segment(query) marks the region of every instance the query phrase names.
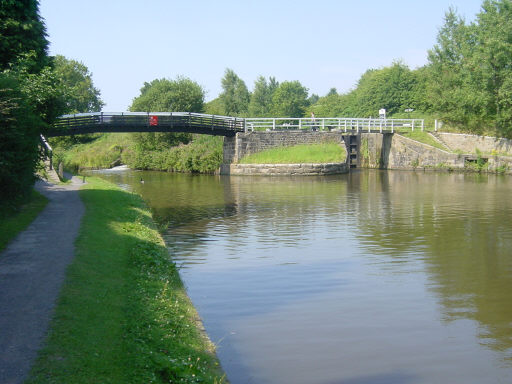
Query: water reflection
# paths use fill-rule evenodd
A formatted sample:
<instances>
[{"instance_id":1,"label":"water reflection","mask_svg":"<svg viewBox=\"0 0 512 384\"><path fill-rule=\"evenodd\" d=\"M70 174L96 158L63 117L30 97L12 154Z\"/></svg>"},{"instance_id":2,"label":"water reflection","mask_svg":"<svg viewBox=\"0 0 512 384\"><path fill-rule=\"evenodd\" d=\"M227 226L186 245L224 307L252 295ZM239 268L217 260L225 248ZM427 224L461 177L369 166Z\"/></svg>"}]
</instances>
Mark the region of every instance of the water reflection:
<instances>
[{"instance_id":1,"label":"water reflection","mask_svg":"<svg viewBox=\"0 0 512 384\"><path fill-rule=\"evenodd\" d=\"M400 172L357 172L336 177L310 178L260 178L179 175L143 172L144 184L137 183L141 174L131 172L108 177L141 193L150 204L156 217L166 228L164 235L172 256L182 269L182 276L213 340L218 342L221 361L233 383L355 383L510 382L512 378L512 214L512 183L509 178L477 175Z\"/></svg>"}]
</instances>

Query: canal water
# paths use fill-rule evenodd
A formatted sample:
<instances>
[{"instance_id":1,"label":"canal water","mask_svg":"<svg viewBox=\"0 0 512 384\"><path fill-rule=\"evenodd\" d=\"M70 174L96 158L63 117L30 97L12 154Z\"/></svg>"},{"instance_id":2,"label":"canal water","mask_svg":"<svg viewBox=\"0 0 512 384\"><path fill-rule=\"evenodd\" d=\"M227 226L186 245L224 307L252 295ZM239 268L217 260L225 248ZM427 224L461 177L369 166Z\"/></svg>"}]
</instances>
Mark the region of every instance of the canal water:
<instances>
[{"instance_id":1,"label":"canal water","mask_svg":"<svg viewBox=\"0 0 512 384\"><path fill-rule=\"evenodd\" d=\"M179 267L182 278L212 340L217 346L218 357L231 383L399 384L416 383L512 383L512 178L505 176L394 171L358 171L345 175L326 177L227 177L126 171L100 173L106 178L141 194L151 207L158 222L166 228L164 234L171 256Z\"/></svg>"}]
</instances>

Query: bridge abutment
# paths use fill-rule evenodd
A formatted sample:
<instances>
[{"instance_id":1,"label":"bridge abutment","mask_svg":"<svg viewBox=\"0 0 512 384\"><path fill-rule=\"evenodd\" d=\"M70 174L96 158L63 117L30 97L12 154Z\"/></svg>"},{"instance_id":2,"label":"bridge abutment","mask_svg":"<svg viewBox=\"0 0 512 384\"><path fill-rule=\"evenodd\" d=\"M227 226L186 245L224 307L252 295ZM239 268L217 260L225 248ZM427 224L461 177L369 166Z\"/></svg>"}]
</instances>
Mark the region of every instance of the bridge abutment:
<instances>
[{"instance_id":1,"label":"bridge abutment","mask_svg":"<svg viewBox=\"0 0 512 384\"><path fill-rule=\"evenodd\" d=\"M341 132L295 131L252 131L254 132L238 133L232 137L225 137L223 148L223 163L220 169L220 174L231 174L231 165L239 162L243 157L269 149L277 147L300 145L301 144L315 144L329 142L334 142L343 143L345 134Z\"/></svg>"}]
</instances>

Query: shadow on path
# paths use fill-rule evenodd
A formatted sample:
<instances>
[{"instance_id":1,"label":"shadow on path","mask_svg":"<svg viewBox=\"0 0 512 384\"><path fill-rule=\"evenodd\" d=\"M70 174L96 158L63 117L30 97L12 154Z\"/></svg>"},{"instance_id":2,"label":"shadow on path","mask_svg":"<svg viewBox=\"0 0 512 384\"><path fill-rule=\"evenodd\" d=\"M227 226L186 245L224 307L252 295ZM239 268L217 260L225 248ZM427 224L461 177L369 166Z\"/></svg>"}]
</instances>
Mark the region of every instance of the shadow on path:
<instances>
[{"instance_id":1,"label":"shadow on path","mask_svg":"<svg viewBox=\"0 0 512 384\"><path fill-rule=\"evenodd\" d=\"M46 335L48 327L60 289L65 277L65 272L74 255L74 243L77 236L84 210L84 206L77 191L82 184L82 179L74 177L69 185L55 185L41 181L36 182L36 189L50 200L47 206L25 231L21 232L0 255L0 383L7 384L21 383L25 380Z\"/></svg>"}]
</instances>

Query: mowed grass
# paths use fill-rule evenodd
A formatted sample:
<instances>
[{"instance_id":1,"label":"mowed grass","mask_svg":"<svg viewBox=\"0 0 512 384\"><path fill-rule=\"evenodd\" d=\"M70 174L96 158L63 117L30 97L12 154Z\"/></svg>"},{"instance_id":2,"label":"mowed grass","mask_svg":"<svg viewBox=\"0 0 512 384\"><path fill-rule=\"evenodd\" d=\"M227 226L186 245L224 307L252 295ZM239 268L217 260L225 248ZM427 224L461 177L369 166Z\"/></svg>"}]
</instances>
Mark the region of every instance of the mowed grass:
<instances>
[{"instance_id":1,"label":"mowed grass","mask_svg":"<svg viewBox=\"0 0 512 384\"><path fill-rule=\"evenodd\" d=\"M48 202L48 199L36 191L33 190L29 201L16 210L10 209L2 209L0 213L0 251L4 249L11 240L13 239L31 223L44 208Z\"/></svg>"},{"instance_id":2,"label":"mowed grass","mask_svg":"<svg viewBox=\"0 0 512 384\"><path fill-rule=\"evenodd\" d=\"M270 149L244 157L240 162L243 164L289 164L312 163L323 163L344 162L346 159L346 151L344 145L339 143L324 143L320 144L300 145L285 147L279 147Z\"/></svg>"},{"instance_id":3,"label":"mowed grass","mask_svg":"<svg viewBox=\"0 0 512 384\"><path fill-rule=\"evenodd\" d=\"M400 135L419 142L430 145L436 148L449 152L451 152L450 149L435 139L432 135L425 131L417 130L409 132L400 133Z\"/></svg>"},{"instance_id":4,"label":"mowed grass","mask_svg":"<svg viewBox=\"0 0 512 384\"><path fill-rule=\"evenodd\" d=\"M77 241L75 259L68 269L66 280L60 295L48 338L26 383L221 383L223 379L212 345L199 330L197 313L190 302L177 271L155 226L150 213L141 198L104 181L91 177L85 187L80 193L86 209Z\"/></svg>"}]
</instances>

